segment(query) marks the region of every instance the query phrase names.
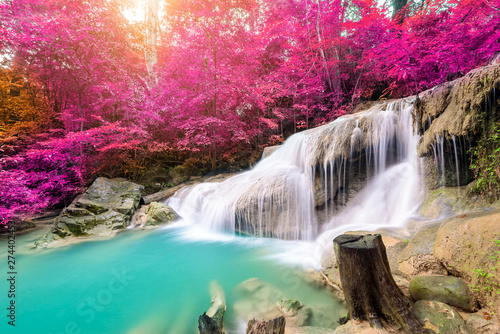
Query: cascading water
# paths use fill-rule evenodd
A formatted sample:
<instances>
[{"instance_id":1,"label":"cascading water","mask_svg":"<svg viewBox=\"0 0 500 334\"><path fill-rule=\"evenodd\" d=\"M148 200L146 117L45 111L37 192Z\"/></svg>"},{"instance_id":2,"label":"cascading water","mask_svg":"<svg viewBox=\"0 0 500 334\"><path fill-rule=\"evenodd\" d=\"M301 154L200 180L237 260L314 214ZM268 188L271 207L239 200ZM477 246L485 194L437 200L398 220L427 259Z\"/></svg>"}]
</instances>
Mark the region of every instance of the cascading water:
<instances>
[{"instance_id":1,"label":"cascading water","mask_svg":"<svg viewBox=\"0 0 500 334\"><path fill-rule=\"evenodd\" d=\"M382 226L402 226L414 212L419 203L420 194L417 151L418 136L414 134L412 123L413 102L401 100L395 102L381 103L364 112L341 117L329 124L293 135L280 148L257 164L254 169L228 179L220 183L203 183L180 191L167 202L187 221L193 223L200 223L215 231L244 232L259 236L298 240L311 240L327 230L331 242L331 232L338 234L350 229L372 229Z\"/></svg>"}]
</instances>

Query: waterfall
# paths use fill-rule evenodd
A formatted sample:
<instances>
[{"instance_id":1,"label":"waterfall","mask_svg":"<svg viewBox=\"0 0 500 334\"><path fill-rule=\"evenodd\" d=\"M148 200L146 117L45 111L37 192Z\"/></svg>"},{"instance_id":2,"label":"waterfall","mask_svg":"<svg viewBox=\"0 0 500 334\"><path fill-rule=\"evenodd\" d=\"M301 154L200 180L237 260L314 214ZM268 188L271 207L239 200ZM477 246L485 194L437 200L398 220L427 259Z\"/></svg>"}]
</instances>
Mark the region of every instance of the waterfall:
<instances>
[{"instance_id":1,"label":"waterfall","mask_svg":"<svg viewBox=\"0 0 500 334\"><path fill-rule=\"evenodd\" d=\"M418 160L416 149L419 137L414 134L412 123L413 101L398 100L391 102L382 102L363 112L344 116L326 125L298 133L290 137L280 148L260 161L253 169L230 178L220 183L204 183L182 189L166 202L186 221L193 224L201 224L216 231L249 233L258 236L297 240L312 240L325 231L335 231L339 233L356 227L369 228L384 226L401 226L415 210L419 203L420 189Z\"/></svg>"}]
</instances>

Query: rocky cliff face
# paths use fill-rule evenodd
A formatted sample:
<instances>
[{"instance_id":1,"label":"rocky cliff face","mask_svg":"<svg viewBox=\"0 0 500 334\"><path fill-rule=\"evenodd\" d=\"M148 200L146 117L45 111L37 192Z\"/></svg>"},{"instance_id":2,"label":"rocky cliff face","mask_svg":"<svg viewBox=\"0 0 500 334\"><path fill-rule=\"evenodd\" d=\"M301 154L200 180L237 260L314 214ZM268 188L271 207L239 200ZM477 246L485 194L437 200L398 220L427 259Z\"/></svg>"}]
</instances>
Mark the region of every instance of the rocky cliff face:
<instances>
[{"instance_id":1,"label":"rocky cliff face","mask_svg":"<svg viewBox=\"0 0 500 334\"><path fill-rule=\"evenodd\" d=\"M465 185L472 181L473 175L469 170L470 158L469 150L483 133L487 123L493 121L497 118L498 98L500 98L500 65L491 65L471 71L466 76L424 92L417 97L415 113L415 122L419 133L422 137L418 146L418 154L424 158L424 167L428 188L433 189L443 185L450 186Z\"/></svg>"}]
</instances>

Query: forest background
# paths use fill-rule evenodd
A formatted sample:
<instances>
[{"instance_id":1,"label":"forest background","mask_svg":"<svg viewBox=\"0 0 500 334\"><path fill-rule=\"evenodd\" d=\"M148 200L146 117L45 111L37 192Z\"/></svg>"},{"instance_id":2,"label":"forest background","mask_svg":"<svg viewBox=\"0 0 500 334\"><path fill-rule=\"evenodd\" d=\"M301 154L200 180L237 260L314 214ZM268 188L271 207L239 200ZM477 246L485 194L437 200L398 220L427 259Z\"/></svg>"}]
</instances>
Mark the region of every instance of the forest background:
<instances>
[{"instance_id":1,"label":"forest background","mask_svg":"<svg viewBox=\"0 0 500 334\"><path fill-rule=\"evenodd\" d=\"M64 207L98 176L123 177L145 184L149 193L170 186L169 172L181 165L198 175L219 170L237 170L255 162L265 146L278 144L293 133L323 124L354 110L359 103L409 96L464 75L473 68L487 64L500 52L500 0L389 0L385 2L365 0L147 0L138 4L130 0L0 0L0 221Z\"/></svg>"}]
</instances>

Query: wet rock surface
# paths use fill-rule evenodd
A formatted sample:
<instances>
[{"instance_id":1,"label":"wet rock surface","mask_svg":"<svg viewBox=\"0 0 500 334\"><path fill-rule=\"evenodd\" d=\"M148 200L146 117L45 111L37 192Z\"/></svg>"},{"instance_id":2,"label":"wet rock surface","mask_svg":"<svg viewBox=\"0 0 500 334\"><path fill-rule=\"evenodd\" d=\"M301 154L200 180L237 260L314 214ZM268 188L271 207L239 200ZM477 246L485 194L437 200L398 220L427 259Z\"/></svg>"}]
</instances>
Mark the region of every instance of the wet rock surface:
<instances>
[{"instance_id":1,"label":"wet rock surface","mask_svg":"<svg viewBox=\"0 0 500 334\"><path fill-rule=\"evenodd\" d=\"M148 205L142 206L134 215L131 220L131 226L138 226L144 229L151 228L161 225L167 224L173 221L178 218L177 213L170 207L164 204L156 202L152 202Z\"/></svg>"}]
</instances>

